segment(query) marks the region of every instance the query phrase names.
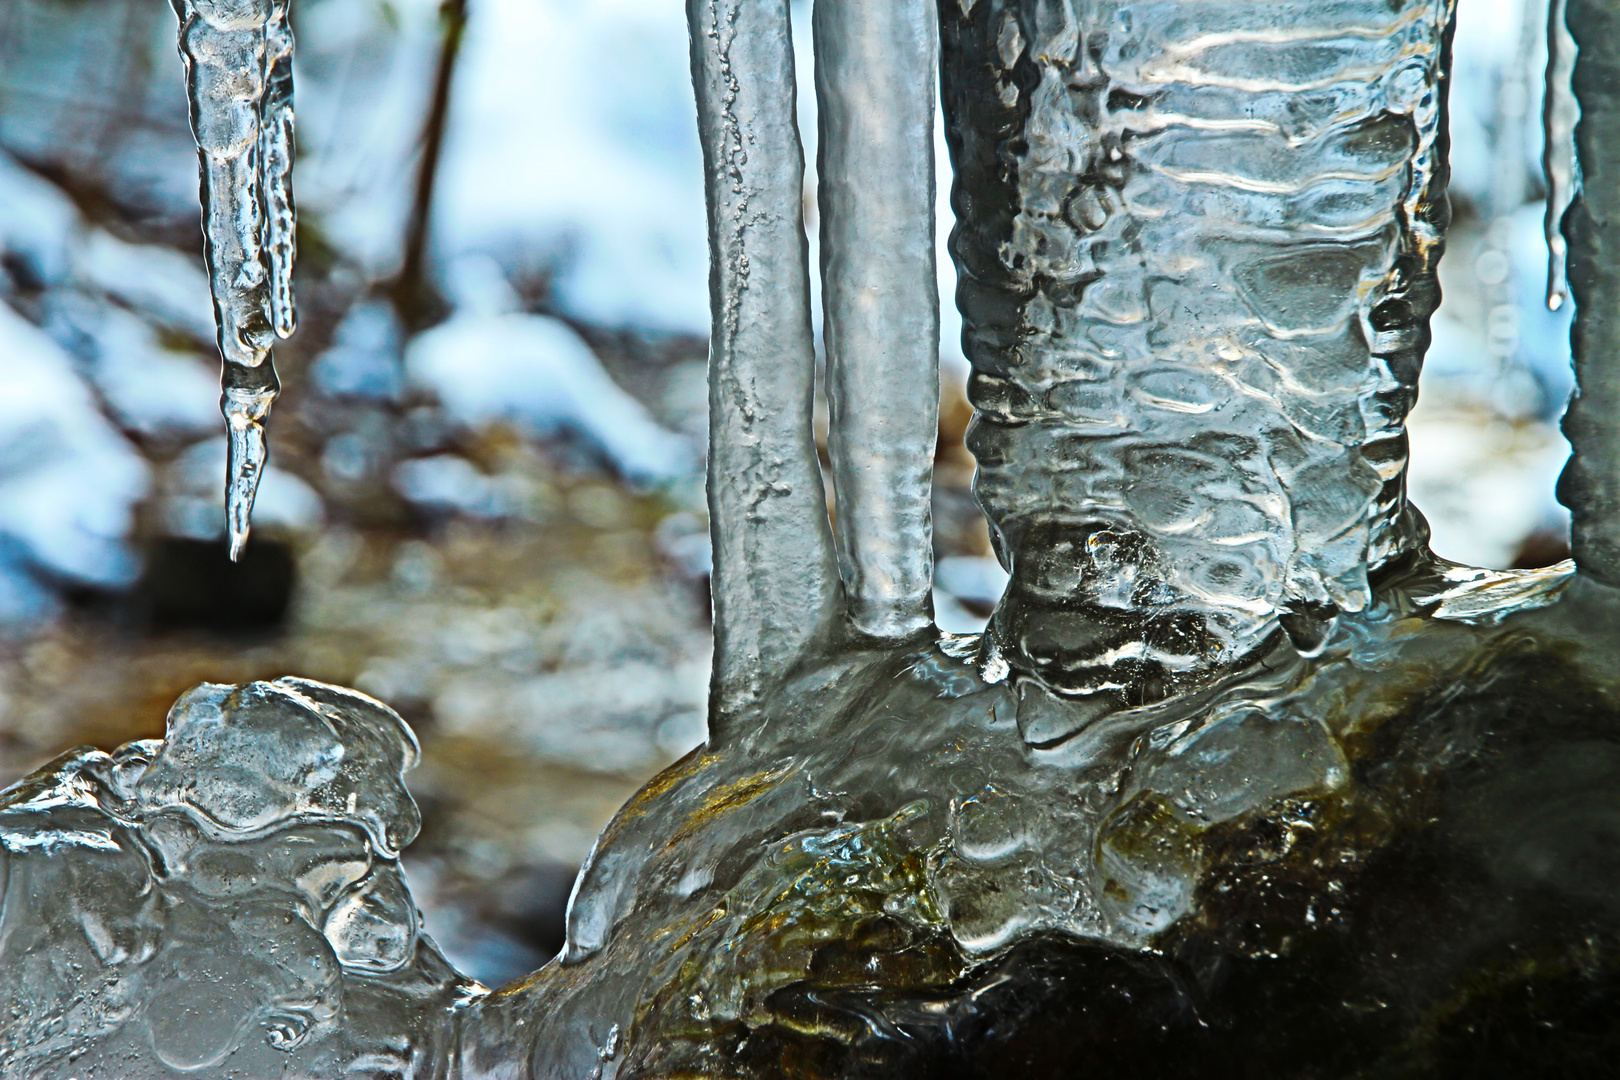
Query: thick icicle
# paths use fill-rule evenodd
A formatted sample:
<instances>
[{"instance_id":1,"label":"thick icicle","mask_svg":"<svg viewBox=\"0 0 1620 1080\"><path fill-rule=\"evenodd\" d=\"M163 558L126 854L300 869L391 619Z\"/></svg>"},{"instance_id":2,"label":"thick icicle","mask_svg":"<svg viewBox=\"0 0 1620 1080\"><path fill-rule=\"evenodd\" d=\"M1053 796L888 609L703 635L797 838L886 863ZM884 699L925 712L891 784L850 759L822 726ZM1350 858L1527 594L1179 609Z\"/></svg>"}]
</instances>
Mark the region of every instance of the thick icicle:
<instances>
[{"instance_id":1,"label":"thick icicle","mask_svg":"<svg viewBox=\"0 0 1620 1080\"><path fill-rule=\"evenodd\" d=\"M180 20L179 45L185 64L192 127L199 149L205 247L222 358L222 407L228 430L227 518L232 558L238 558L247 538L253 502L266 459L264 423L279 388L269 351L275 332L292 332L291 274L293 219L290 180L292 137L291 86L291 40L284 1L173 0Z\"/></svg>"},{"instance_id":2,"label":"thick icicle","mask_svg":"<svg viewBox=\"0 0 1620 1080\"><path fill-rule=\"evenodd\" d=\"M1577 309L1571 338L1578 387L1563 421L1572 448L1572 456L1559 482L1558 496L1572 512L1572 551L1580 572L1611 586L1620 586L1620 362L1620 273L1615 269L1620 247L1620 54L1620 12L1606 0L1566 0L1565 25L1576 49L1570 84L1578 104L1578 122L1574 124L1574 158L1581 183L1562 222L1568 245L1568 282Z\"/></svg>"},{"instance_id":3,"label":"thick icicle","mask_svg":"<svg viewBox=\"0 0 1620 1080\"><path fill-rule=\"evenodd\" d=\"M837 574L811 423L814 365L810 325L807 245L802 223L803 154L794 117L794 72L787 0L688 0L693 72L705 166L711 257L710 435L708 493L714 549L712 585L715 631L712 715L725 719L756 704L770 677L781 674L831 623L837 605Z\"/></svg>"},{"instance_id":4,"label":"thick icicle","mask_svg":"<svg viewBox=\"0 0 1620 1080\"><path fill-rule=\"evenodd\" d=\"M1548 57L1544 103L1544 169L1548 192L1545 224L1549 253L1548 291L1546 301L1550 309L1558 310L1568 297L1567 265L1568 249L1562 230L1563 218L1575 197L1580 180L1575 151L1575 128L1580 116L1580 106L1574 94L1572 83L1577 47L1566 21L1566 0L1552 0L1547 35Z\"/></svg>"},{"instance_id":5,"label":"thick icicle","mask_svg":"<svg viewBox=\"0 0 1620 1080\"><path fill-rule=\"evenodd\" d=\"M934 218L933 121L938 50L937 12L928 0L817 0L813 17L820 138L818 175L822 238L821 257L830 426L829 449L836 493L838 559L854 625L868 635L900 638L931 625L931 478L937 428L939 319L933 233Z\"/></svg>"},{"instance_id":6,"label":"thick icicle","mask_svg":"<svg viewBox=\"0 0 1620 1080\"><path fill-rule=\"evenodd\" d=\"M1100 694L1112 705L1153 700L1225 671L1283 627L1308 649L1334 612L1359 611L1369 600L1368 570L1421 542L1404 523L1404 427L1438 290L1435 276L1445 218L1441 81L1447 0L1358 0L1330 5L1251 3L1164 6L1132 0L1051 5L1038 0L981 0L945 17L947 132L957 170L955 254L976 418L968 441L980 464L976 488L1012 583L992 627L1009 660L1069 694Z\"/></svg>"}]
</instances>

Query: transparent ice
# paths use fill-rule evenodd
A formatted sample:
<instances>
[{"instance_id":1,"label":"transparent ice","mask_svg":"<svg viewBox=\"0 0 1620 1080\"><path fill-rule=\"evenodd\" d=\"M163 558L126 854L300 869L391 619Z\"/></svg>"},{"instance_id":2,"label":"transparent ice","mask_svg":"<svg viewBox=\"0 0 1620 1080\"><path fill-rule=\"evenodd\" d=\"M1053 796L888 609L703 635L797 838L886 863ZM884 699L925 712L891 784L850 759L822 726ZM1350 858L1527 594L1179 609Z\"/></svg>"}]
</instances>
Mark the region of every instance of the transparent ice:
<instances>
[{"instance_id":1,"label":"transparent ice","mask_svg":"<svg viewBox=\"0 0 1620 1080\"><path fill-rule=\"evenodd\" d=\"M812 439L813 352L787 0L688 0L712 243L710 494L716 641L708 741L646 785L605 828L575 886L562 954L535 974L490 992L455 975L422 933L396 860L418 819L399 777L416 756L410 731L380 702L304 680L196 688L176 703L165 740L66 755L0 796L2 1076L862 1077L1152 1075L1297 1077L1603 1075L1620 1051L1620 859L1612 842L1620 777L1620 516L1615 231L1620 225L1620 16L1595 0L1570 0L1551 25L1579 110L1565 230L1580 390L1565 424L1576 452L1560 488L1574 515L1574 562L1529 572L1483 570L1438 560L1404 491L1405 440L1446 224L1445 61L1451 5L1435 0L947 0L939 5L818 0L816 38L834 530ZM928 489L935 383L929 132L936 55L952 162L978 491L1010 582L984 635L940 634L928 621Z\"/></svg>"},{"instance_id":2,"label":"transparent ice","mask_svg":"<svg viewBox=\"0 0 1620 1080\"><path fill-rule=\"evenodd\" d=\"M291 178L293 146L292 43L285 0L174 0L193 131L199 152L205 250L222 360L222 406L229 442L226 488L227 520L232 559L238 558L247 540L253 503L267 458L265 422L280 388L271 356L273 338L290 336L295 325L292 289L295 225Z\"/></svg>"}]
</instances>

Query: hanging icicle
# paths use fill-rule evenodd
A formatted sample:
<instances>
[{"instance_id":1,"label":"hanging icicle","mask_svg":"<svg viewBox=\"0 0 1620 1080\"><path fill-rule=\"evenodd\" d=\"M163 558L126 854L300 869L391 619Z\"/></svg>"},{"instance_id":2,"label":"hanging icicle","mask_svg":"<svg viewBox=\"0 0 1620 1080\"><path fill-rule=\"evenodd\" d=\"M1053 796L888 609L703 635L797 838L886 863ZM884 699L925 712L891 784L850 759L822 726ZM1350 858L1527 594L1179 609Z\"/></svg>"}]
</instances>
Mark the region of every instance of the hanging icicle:
<instances>
[{"instance_id":1,"label":"hanging icicle","mask_svg":"<svg viewBox=\"0 0 1620 1080\"><path fill-rule=\"evenodd\" d=\"M1550 260L1546 302L1550 310L1559 310L1568 296L1567 265L1567 244L1562 231L1563 219L1579 188L1580 180L1574 140L1580 109L1572 84L1577 48L1566 22L1566 0L1552 0L1548 26L1548 58L1544 104L1544 149L1543 162L1548 191L1545 225Z\"/></svg>"},{"instance_id":2,"label":"hanging icicle","mask_svg":"<svg viewBox=\"0 0 1620 1080\"><path fill-rule=\"evenodd\" d=\"M229 438L226 495L231 558L239 558L248 536L252 506L267 457L264 422L280 389L269 351L275 335L289 337L295 325L291 287L295 219L291 188L293 129L291 58L293 47L285 0L173 0L180 21L179 48L185 63L191 123L199 151L205 249L222 359L222 408Z\"/></svg>"}]
</instances>

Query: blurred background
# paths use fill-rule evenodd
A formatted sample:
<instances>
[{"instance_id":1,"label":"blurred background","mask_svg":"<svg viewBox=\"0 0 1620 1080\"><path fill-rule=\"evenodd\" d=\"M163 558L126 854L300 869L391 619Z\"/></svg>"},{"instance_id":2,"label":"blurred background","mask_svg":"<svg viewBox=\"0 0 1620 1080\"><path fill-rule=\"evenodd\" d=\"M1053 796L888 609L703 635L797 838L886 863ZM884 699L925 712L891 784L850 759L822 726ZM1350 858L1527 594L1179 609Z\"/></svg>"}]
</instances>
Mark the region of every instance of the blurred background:
<instances>
[{"instance_id":1,"label":"blurred background","mask_svg":"<svg viewBox=\"0 0 1620 1080\"><path fill-rule=\"evenodd\" d=\"M396 706L421 736L425 760L412 779L426 824L406 863L431 931L461 968L492 984L537 967L559 946L566 891L598 828L639 783L701 741L710 649L703 467L708 256L682 3L670 0L295 0L299 332L276 352L286 390L270 420L272 456L243 564L224 558L217 368L173 12L160 0L8 0L0 6L0 784L69 747L161 735L166 708L190 684L298 674L358 687ZM1452 98L1454 226L1442 271L1445 294L1412 428L1412 491L1444 556L1490 566L1543 565L1567 555L1566 519L1551 492L1568 449L1556 427L1571 385L1567 314L1547 311L1540 122L1546 12L1543 0L1461 0ZM965 399L942 197L943 390L935 501L939 620L950 631L980 629L1004 581L971 498ZM808 3L796 4L801 84L810 74ZM800 121L813 162L813 99L801 92ZM814 236L813 176L804 205Z\"/></svg>"}]
</instances>

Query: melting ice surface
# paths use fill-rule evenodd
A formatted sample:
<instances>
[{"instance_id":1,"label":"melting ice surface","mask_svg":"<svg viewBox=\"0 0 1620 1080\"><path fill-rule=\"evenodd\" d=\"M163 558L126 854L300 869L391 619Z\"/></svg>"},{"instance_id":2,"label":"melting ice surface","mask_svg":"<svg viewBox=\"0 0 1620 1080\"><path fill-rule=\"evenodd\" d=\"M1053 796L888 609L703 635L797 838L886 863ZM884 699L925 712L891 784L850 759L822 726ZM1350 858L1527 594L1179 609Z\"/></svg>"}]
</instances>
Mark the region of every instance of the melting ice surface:
<instances>
[{"instance_id":1,"label":"melting ice surface","mask_svg":"<svg viewBox=\"0 0 1620 1080\"><path fill-rule=\"evenodd\" d=\"M274 336L289 337L295 326L291 280L295 243L295 222L291 180L293 146L292 41L285 0L173 0L180 22L180 51L184 59L192 126L199 150L205 248L222 360L222 407L229 441L226 496L231 558L238 558L247 539L253 503L267 458L265 420L280 389L270 353Z\"/></svg>"}]
</instances>

